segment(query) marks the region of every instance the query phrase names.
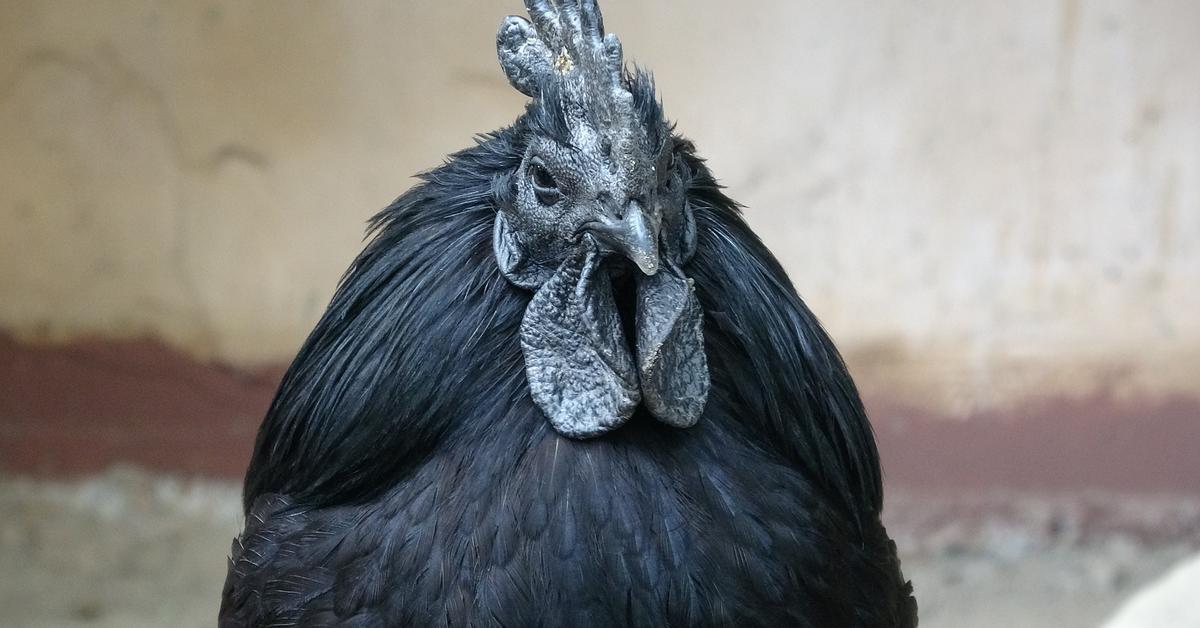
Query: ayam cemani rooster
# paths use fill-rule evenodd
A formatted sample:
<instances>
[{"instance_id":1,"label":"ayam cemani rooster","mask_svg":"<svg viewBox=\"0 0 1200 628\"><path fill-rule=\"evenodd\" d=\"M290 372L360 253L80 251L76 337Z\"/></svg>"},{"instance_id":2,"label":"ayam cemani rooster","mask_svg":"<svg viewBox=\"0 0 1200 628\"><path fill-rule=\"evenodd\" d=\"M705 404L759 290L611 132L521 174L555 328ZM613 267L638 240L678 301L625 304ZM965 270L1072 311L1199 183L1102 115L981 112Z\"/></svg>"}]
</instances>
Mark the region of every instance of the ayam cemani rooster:
<instances>
[{"instance_id":1,"label":"ayam cemani rooster","mask_svg":"<svg viewBox=\"0 0 1200 628\"><path fill-rule=\"evenodd\" d=\"M882 490L877 452L862 404L841 358L770 253L748 227L687 140L666 123L649 75L626 71L618 38L605 34L595 0L526 0L531 19L507 17L497 37L500 62L513 86L533 99L522 117L453 157L372 219L373 239L348 270L325 314L295 358L261 427L244 487L245 531L235 540L220 613L220 626L706 626L907 627L916 625L916 606L880 517Z\"/></svg>"}]
</instances>

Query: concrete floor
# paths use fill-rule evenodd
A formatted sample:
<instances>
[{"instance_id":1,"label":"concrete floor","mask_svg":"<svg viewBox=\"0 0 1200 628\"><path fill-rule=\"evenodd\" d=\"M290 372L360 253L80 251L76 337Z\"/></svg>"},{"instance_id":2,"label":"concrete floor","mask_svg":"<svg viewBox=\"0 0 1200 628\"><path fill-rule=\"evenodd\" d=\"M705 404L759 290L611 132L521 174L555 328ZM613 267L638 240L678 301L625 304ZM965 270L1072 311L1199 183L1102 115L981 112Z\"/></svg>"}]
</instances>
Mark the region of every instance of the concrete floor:
<instances>
[{"instance_id":1,"label":"concrete floor","mask_svg":"<svg viewBox=\"0 0 1200 628\"><path fill-rule=\"evenodd\" d=\"M239 525L238 491L232 483L185 481L119 468L87 480L71 482L0 478L0 626L11 627L208 627L214 622L229 544ZM1136 589L1200 547L1200 502L1176 499L1124 498L1103 495L1054 497L995 495L965 498L916 496L892 491L887 518L892 532L903 551L906 573L916 586L923 627L1080 627L1097 625Z\"/></svg>"}]
</instances>

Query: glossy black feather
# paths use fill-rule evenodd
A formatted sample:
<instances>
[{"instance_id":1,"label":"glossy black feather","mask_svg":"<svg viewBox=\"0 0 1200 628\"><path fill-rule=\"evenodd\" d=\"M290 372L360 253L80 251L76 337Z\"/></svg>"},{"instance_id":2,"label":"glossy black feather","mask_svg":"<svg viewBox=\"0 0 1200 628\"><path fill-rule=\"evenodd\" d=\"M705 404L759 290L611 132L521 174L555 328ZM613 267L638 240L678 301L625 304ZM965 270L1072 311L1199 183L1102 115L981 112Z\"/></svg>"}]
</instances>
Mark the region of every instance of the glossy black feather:
<instances>
[{"instance_id":1,"label":"glossy black feather","mask_svg":"<svg viewBox=\"0 0 1200 628\"><path fill-rule=\"evenodd\" d=\"M532 115L455 156L373 219L374 238L350 268L329 307L287 373L261 429L245 485L246 529L234 544L221 610L221 626L914 626L916 612L892 545L879 520L882 497L877 452L859 397L840 357L781 269L683 139L675 141L691 172L689 197L696 214L699 244L688 269L706 311L705 335L713 388L698 426L682 431L655 422L640 409L625 427L594 441L575 441L558 436L529 397L517 331L529 295L502 279L489 244L496 203L505 201L528 134L545 126Z\"/></svg>"}]
</instances>

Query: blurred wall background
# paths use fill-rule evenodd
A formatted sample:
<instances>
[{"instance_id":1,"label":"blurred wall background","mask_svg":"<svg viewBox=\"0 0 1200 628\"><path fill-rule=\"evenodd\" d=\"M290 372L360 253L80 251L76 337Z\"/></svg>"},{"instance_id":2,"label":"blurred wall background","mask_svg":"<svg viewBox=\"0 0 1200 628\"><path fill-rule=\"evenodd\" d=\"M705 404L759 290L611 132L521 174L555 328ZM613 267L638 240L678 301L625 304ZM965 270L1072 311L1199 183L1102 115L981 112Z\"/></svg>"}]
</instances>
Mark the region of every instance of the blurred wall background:
<instances>
[{"instance_id":1,"label":"blurred wall background","mask_svg":"<svg viewBox=\"0 0 1200 628\"><path fill-rule=\"evenodd\" d=\"M751 7L715 1L611 2L605 12L633 61L655 70L668 113L692 137L838 341L874 410L887 457L911 451L915 466L897 461L900 477L937 479L941 471L921 461L946 450L998 447L994 437L1029 456L1052 458L1076 433L1086 440L1096 424L1145 436L1153 420L1171 420L1171 435L1137 441L1141 457L1200 433L1200 129L1200 5L1189 0L1018 2L760 2ZM32 376L53 350L101 351L108 366L156 352L193 363L175 377L194 380L210 364L239 372L278 373L319 315L343 270L361 246L364 220L412 184L412 175L520 114L523 97L507 86L494 58L494 31L502 15L522 10L515 0L436 2L198 2L10 0L0 5L0 326L25 365L8 385L76 389L7 404L10 425L38 412L61 414L55 394L77 395L83 373ZM254 401L239 422L253 425L264 401ZM1181 467L1169 467L1149 482L1170 484ZM990 431L1020 420L1016 437ZM1047 477L1064 472L1042 460Z\"/></svg>"},{"instance_id":2,"label":"blurred wall background","mask_svg":"<svg viewBox=\"0 0 1200 628\"><path fill-rule=\"evenodd\" d=\"M655 71L668 114L692 137L842 348L872 414L888 487L885 517L915 586L925 627L1094 626L1126 596L1200 546L1200 137L1200 4L1192 0L765 0L751 4L706 0L603 0L608 25L622 36L629 58ZM494 33L502 15L523 12L519 0L188 0L5 0L0 3L0 565L0 620L4 626L211 626L230 538L241 525L237 485L259 422L281 374L362 243L364 220L414 183L410 176L520 114L523 98L507 86L495 60Z\"/></svg>"}]
</instances>

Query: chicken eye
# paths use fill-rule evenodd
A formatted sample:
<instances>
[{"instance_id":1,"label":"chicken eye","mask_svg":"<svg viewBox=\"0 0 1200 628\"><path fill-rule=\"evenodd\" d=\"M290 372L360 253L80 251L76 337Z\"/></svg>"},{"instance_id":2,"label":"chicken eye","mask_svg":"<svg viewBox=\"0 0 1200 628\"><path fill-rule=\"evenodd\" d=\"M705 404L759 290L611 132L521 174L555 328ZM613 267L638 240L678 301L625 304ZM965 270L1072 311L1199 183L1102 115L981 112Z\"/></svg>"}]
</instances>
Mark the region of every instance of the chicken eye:
<instances>
[{"instance_id":1,"label":"chicken eye","mask_svg":"<svg viewBox=\"0 0 1200 628\"><path fill-rule=\"evenodd\" d=\"M543 166L537 163L530 164L529 176L532 186L539 201L544 205L553 205L562 197L557 182L551 173Z\"/></svg>"}]
</instances>

